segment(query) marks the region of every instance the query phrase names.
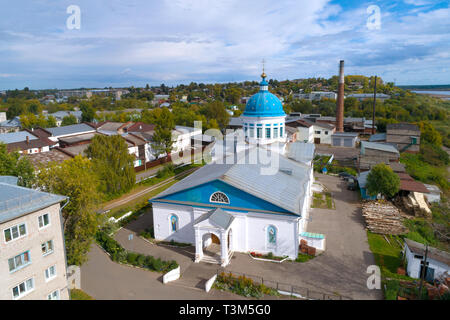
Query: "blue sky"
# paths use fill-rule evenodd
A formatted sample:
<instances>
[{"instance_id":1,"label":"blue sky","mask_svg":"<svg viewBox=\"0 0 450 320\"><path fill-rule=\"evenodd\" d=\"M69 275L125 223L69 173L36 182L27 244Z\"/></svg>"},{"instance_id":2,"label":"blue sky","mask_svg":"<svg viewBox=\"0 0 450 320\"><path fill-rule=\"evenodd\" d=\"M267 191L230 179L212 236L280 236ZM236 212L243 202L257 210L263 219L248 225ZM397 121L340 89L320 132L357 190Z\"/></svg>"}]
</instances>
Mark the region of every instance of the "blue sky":
<instances>
[{"instance_id":1,"label":"blue sky","mask_svg":"<svg viewBox=\"0 0 450 320\"><path fill-rule=\"evenodd\" d=\"M449 1L415 0L392 1L268 0L121 0L52 0L0 0L2 15L0 22L0 90L28 87L33 89L56 88L136 86L198 82L203 83L253 80L259 80L262 59L266 59L266 73L272 78L280 80L313 77L329 77L337 73L339 60L345 59L345 74L379 75L386 81L394 81L398 84L450 84L450 14ZM65 26L69 14L65 12L69 5L78 5L81 11L81 28L70 30ZM366 22L371 14L366 10L371 4L380 7L380 29L369 29Z\"/></svg>"}]
</instances>

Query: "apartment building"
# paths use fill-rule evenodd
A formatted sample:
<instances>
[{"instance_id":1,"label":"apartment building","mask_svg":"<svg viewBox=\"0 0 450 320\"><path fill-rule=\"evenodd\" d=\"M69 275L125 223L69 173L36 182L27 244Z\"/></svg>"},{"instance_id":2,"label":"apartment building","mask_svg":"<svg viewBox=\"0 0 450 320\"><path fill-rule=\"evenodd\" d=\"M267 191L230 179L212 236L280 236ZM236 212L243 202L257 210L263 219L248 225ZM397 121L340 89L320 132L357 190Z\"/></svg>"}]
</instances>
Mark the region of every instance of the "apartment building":
<instances>
[{"instance_id":1,"label":"apartment building","mask_svg":"<svg viewBox=\"0 0 450 320\"><path fill-rule=\"evenodd\" d=\"M0 176L0 300L69 300L69 294L66 277L66 262L60 206L62 202L67 201L66 197L17 186L17 177Z\"/></svg>"}]
</instances>

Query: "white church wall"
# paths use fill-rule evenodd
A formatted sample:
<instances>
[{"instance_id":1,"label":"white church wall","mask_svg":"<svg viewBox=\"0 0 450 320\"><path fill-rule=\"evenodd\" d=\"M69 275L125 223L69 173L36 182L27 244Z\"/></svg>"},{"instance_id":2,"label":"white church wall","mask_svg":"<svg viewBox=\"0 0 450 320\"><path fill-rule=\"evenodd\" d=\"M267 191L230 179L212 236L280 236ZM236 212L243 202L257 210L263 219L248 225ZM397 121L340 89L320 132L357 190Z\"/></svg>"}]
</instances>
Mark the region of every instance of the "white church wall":
<instances>
[{"instance_id":1,"label":"white church wall","mask_svg":"<svg viewBox=\"0 0 450 320\"><path fill-rule=\"evenodd\" d=\"M271 216L266 218L261 215L253 215L247 217L247 224L248 226L247 231L247 251L255 251L261 253L267 253L271 252L277 256L283 256L288 255L290 258L295 259L298 246L298 236L297 229L298 218L294 218L283 216ZM270 245L268 239L268 228L270 225L274 226L277 232L276 241L276 245Z\"/></svg>"},{"instance_id":2,"label":"white church wall","mask_svg":"<svg viewBox=\"0 0 450 320\"><path fill-rule=\"evenodd\" d=\"M168 204L153 203L153 215L155 239L168 241L173 240L179 242L195 244L195 237L193 225L193 217L194 215L193 208L189 206L172 205ZM170 219L172 215L176 215L178 218L178 232L172 232Z\"/></svg>"},{"instance_id":3,"label":"white church wall","mask_svg":"<svg viewBox=\"0 0 450 320\"><path fill-rule=\"evenodd\" d=\"M227 211L235 217L232 227L232 234L231 238L233 251L242 252L256 251L262 253L267 253L271 252L275 255L283 256L287 255L291 258L296 259L298 246L299 218L273 214L242 213ZM209 210L207 209L171 204L153 203L153 215L155 239L168 241L173 240L179 242L195 244L194 221ZM268 242L268 232L267 228L272 225L277 229L277 240L275 246L271 246ZM178 218L178 232L172 232L171 228L170 217L175 214Z\"/></svg>"}]
</instances>

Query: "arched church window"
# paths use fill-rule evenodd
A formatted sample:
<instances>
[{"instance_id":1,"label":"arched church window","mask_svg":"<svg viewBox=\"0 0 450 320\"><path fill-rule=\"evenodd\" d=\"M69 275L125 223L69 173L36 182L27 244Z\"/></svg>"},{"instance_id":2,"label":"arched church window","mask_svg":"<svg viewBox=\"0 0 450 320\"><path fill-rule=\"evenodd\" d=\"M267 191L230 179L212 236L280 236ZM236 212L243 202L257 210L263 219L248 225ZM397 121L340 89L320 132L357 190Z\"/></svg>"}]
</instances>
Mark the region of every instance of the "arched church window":
<instances>
[{"instance_id":1,"label":"arched church window","mask_svg":"<svg viewBox=\"0 0 450 320\"><path fill-rule=\"evenodd\" d=\"M212 194L210 198L210 202L218 203L222 203L229 204L230 202L228 197L222 192L216 192Z\"/></svg>"},{"instance_id":2,"label":"arched church window","mask_svg":"<svg viewBox=\"0 0 450 320\"><path fill-rule=\"evenodd\" d=\"M171 229L174 233L175 232L178 230L178 217L176 215L172 215L170 218L170 221Z\"/></svg>"},{"instance_id":3,"label":"arched church window","mask_svg":"<svg viewBox=\"0 0 450 320\"><path fill-rule=\"evenodd\" d=\"M277 232L275 227L271 225L270 225L267 230L268 242L271 245L276 245Z\"/></svg>"}]
</instances>

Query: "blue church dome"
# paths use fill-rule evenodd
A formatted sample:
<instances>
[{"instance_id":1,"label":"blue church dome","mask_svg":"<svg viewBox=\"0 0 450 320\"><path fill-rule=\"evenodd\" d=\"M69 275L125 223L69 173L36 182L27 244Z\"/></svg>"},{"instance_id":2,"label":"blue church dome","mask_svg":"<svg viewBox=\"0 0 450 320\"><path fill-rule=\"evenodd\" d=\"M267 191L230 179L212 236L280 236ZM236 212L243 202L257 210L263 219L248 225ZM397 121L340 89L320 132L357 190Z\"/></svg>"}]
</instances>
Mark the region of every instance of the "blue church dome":
<instances>
[{"instance_id":1,"label":"blue church dome","mask_svg":"<svg viewBox=\"0 0 450 320\"><path fill-rule=\"evenodd\" d=\"M281 101L273 94L268 91L268 82L265 80L266 76L263 72L262 76L262 80L260 84L260 91L251 97L247 103L243 116L256 117L271 117L286 116Z\"/></svg>"}]
</instances>

